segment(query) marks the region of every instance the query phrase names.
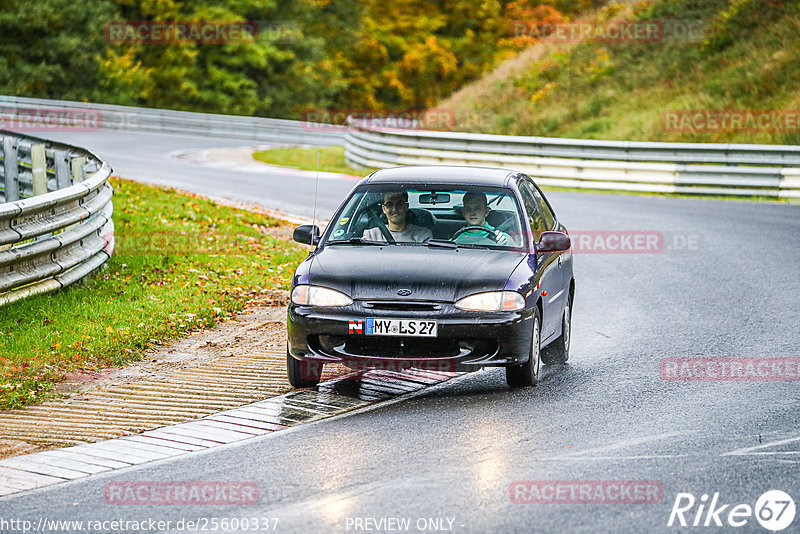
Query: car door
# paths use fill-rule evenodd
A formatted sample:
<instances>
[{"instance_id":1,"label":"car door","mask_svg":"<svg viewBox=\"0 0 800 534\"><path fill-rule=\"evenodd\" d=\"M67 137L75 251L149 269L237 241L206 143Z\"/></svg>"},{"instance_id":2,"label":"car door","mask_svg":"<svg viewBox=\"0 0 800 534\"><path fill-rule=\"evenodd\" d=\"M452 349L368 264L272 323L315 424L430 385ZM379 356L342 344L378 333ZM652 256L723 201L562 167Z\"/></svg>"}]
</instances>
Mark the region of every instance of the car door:
<instances>
[{"instance_id":1,"label":"car door","mask_svg":"<svg viewBox=\"0 0 800 534\"><path fill-rule=\"evenodd\" d=\"M563 307L559 305L561 300L563 283L561 266L558 253L537 253L537 270L542 272L540 279L540 289L542 293L542 328L541 337L543 343L560 332L560 323ZM534 239L538 242L542 232L552 230L547 221L537 200L538 191L528 177L519 179L518 185Z\"/></svg>"},{"instance_id":2,"label":"car door","mask_svg":"<svg viewBox=\"0 0 800 534\"><path fill-rule=\"evenodd\" d=\"M571 277L571 263L569 263L571 254L566 252L557 252L557 264L560 272L561 286L558 292L554 295L553 302L559 310L563 310L566 305L569 298L569 288ZM532 184L532 191L539 207L544 217L545 223L548 230L559 231L559 224L549 204L539 188L534 184Z\"/></svg>"}]
</instances>

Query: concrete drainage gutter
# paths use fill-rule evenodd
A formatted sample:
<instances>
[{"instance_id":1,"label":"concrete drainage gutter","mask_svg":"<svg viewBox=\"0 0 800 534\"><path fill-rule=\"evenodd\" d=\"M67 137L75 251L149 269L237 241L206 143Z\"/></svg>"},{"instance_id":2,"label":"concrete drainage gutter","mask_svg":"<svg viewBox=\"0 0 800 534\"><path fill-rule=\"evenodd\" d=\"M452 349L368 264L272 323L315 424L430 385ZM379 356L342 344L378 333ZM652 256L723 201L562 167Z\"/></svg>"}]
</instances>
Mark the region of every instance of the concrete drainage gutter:
<instances>
[{"instance_id":1,"label":"concrete drainage gutter","mask_svg":"<svg viewBox=\"0 0 800 534\"><path fill-rule=\"evenodd\" d=\"M265 295L266 306L240 315L237 320L220 324L213 330L197 333L147 356L151 361L126 367L123 376L79 391L65 399L54 400L16 410L0 412L0 441L24 445L13 453L39 448L53 449L0 460L0 497L109 471L250 439L292 426L329 417L407 395L452 378L460 373L421 370L348 372L343 367L327 369L317 389L289 391L285 368L285 301L288 295Z\"/></svg>"},{"instance_id":2,"label":"concrete drainage gutter","mask_svg":"<svg viewBox=\"0 0 800 534\"><path fill-rule=\"evenodd\" d=\"M401 372L381 371L356 372L321 384L315 390L297 390L275 397L220 412L187 422L158 428L134 435L0 460L0 497L148 462L190 453L256 437L305 422L322 419L415 392L427 387L453 378L459 373L410 370Z\"/></svg>"}]
</instances>

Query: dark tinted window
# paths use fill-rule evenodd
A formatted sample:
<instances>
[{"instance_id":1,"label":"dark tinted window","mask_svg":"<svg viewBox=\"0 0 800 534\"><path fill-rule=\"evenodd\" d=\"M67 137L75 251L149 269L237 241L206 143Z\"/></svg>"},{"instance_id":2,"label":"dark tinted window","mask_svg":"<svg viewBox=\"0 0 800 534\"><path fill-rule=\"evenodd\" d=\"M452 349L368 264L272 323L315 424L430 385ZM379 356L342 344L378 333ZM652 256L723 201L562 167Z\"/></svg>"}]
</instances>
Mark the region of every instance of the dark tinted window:
<instances>
[{"instance_id":1,"label":"dark tinted window","mask_svg":"<svg viewBox=\"0 0 800 534\"><path fill-rule=\"evenodd\" d=\"M535 189L528 181L522 180L519 183L520 190L525 208L528 216L528 221L535 238L538 242L541 233L550 229L547 224L534 194Z\"/></svg>"},{"instance_id":2,"label":"dark tinted window","mask_svg":"<svg viewBox=\"0 0 800 534\"><path fill-rule=\"evenodd\" d=\"M555 217L548 204L537 187L531 183L530 187L534 196L535 197L543 215L545 220L546 225L548 230L553 230L555 223Z\"/></svg>"}]
</instances>

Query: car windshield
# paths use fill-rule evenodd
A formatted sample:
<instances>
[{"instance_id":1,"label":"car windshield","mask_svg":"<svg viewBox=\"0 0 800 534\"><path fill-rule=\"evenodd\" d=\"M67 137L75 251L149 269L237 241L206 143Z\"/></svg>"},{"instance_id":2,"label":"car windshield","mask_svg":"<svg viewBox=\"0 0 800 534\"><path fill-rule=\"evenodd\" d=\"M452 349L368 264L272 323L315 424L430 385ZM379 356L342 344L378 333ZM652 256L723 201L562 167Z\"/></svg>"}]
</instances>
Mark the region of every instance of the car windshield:
<instances>
[{"instance_id":1,"label":"car windshield","mask_svg":"<svg viewBox=\"0 0 800 534\"><path fill-rule=\"evenodd\" d=\"M525 235L522 230L519 205L510 189L494 187L474 187L437 185L408 187L388 184L366 184L355 191L331 223L325 238L325 245L353 245L384 244L456 247L474 247L521 250L525 243Z\"/></svg>"}]
</instances>

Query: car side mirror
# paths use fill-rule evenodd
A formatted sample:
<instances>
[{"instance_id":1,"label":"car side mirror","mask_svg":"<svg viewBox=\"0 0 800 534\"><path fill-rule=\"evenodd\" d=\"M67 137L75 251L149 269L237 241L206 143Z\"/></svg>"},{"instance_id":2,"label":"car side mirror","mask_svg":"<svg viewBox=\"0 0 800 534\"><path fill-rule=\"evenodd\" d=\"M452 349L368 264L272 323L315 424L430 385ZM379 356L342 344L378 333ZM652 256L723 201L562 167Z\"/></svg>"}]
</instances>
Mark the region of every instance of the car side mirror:
<instances>
[{"instance_id":1,"label":"car side mirror","mask_svg":"<svg viewBox=\"0 0 800 534\"><path fill-rule=\"evenodd\" d=\"M542 233L539 241L536 247L537 252L556 252L568 250L571 246L571 240L567 233L555 231L548 231Z\"/></svg>"},{"instance_id":2,"label":"car side mirror","mask_svg":"<svg viewBox=\"0 0 800 534\"><path fill-rule=\"evenodd\" d=\"M315 225L302 225L295 228L293 235L293 240L300 243L311 245L315 245L319 242L320 234L320 228Z\"/></svg>"}]
</instances>

